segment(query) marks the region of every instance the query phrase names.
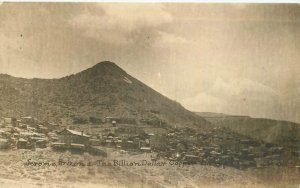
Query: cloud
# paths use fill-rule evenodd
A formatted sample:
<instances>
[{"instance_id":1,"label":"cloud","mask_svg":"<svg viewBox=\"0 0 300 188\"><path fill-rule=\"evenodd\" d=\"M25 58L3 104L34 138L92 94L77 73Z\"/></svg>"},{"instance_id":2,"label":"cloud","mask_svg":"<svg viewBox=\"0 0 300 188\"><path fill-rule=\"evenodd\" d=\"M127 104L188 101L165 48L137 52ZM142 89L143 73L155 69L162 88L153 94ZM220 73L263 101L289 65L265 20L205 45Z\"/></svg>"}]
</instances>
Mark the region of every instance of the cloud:
<instances>
[{"instance_id":1,"label":"cloud","mask_svg":"<svg viewBox=\"0 0 300 188\"><path fill-rule=\"evenodd\" d=\"M202 111L217 112L241 115L250 115L256 117L268 117L276 115L278 118L283 116L281 112L283 108L288 107L282 99L282 95L274 89L258 82L243 78L239 78L226 80L219 77L213 83L211 87L204 91L199 88L199 93L191 97L182 100L182 104L192 111ZM284 117L287 117L286 113Z\"/></svg>"},{"instance_id":2,"label":"cloud","mask_svg":"<svg viewBox=\"0 0 300 188\"><path fill-rule=\"evenodd\" d=\"M163 6L159 4L150 4L146 5L140 4L130 4L132 5L125 6L109 5L105 6L101 6L104 10L106 14L105 18L109 20L107 20L108 25L115 25L120 26L127 30L133 30L139 27L148 27L146 26L152 27L167 23L172 21L172 17L170 14L163 10Z\"/></svg>"},{"instance_id":3,"label":"cloud","mask_svg":"<svg viewBox=\"0 0 300 188\"><path fill-rule=\"evenodd\" d=\"M0 44L0 67L1 73L6 73L14 75L21 75L32 74L39 71L39 68L36 66L34 66L36 62L34 61L29 57L23 53L23 48L25 47L21 44L24 43L19 39L13 38L9 38L6 36L0 33L0 41L2 41Z\"/></svg>"},{"instance_id":4,"label":"cloud","mask_svg":"<svg viewBox=\"0 0 300 188\"><path fill-rule=\"evenodd\" d=\"M185 106L189 109L193 111L204 112L224 112L224 108L227 106L227 102L223 99L215 97L204 92L202 92L198 94L197 95L183 100L182 103Z\"/></svg>"},{"instance_id":5,"label":"cloud","mask_svg":"<svg viewBox=\"0 0 300 188\"><path fill-rule=\"evenodd\" d=\"M174 45L178 47L178 45L185 45L190 43L190 41L188 41L184 38L180 36L174 34L161 31L158 32L159 38L154 45L156 47L164 48L165 47L170 47L174 46Z\"/></svg>"},{"instance_id":6,"label":"cloud","mask_svg":"<svg viewBox=\"0 0 300 188\"><path fill-rule=\"evenodd\" d=\"M204 4L199 3L192 6L188 4L181 4L169 5L170 11L171 9L173 13L181 16L183 20L191 19L195 19L199 21L206 22L265 22L273 22L277 23L282 22L300 22L299 16L300 12L299 7L294 4L283 4L269 3L265 4L245 3L236 3L218 4L208 3Z\"/></svg>"},{"instance_id":7,"label":"cloud","mask_svg":"<svg viewBox=\"0 0 300 188\"><path fill-rule=\"evenodd\" d=\"M215 95L227 95L227 97L235 97L240 96L238 97L256 98L254 99L260 98L264 96L267 98L274 97L278 97L280 96L279 92L270 87L269 87L258 82L253 81L245 78L237 78L226 81L222 80L224 79L218 78L210 89L210 93L212 93Z\"/></svg>"},{"instance_id":8,"label":"cloud","mask_svg":"<svg viewBox=\"0 0 300 188\"><path fill-rule=\"evenodd\" d=\"M74 27L79 29L83 31L86 36L94 38L102 38L106 39L111 42L113 41L118 42L124 43L130 41L125 37L130 33L141 28L150 28L157 27L163 24L172 22L172 17L169 13L164 10L162 5L158 4L149 4L145 5L143 4L117 5L113 5L109 4L103 5L97 4L98 9L104 12L104 14L94 14L90 12L80 14L71 19L69 23Z\"/></svg>"},{"instance_id":9,"label":"cloud","mask_svg":"<svg viewBox=\"0 0 300 188\"><path fill-rule=\"evenodd\" d=\"M242 10L247 8L247 6L250 6L248 4L244 3L231 3L233 4L228 4L231 6L236 9L238 9Z\"/></svg>"}]
</instances>

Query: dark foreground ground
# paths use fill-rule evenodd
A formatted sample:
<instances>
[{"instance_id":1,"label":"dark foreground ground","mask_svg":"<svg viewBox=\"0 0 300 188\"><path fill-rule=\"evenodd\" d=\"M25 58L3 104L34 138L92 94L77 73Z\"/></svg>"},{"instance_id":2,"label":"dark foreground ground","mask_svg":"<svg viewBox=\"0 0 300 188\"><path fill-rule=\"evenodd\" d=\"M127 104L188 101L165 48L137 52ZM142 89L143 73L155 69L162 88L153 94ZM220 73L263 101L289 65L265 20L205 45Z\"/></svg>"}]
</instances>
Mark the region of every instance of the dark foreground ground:
<instances>
[{"instance_id":1,"label":"dark foreground ground","mask_svg":"<svg viewBox=\"0 0 300 188\"><path fill-rule=\"evenodd\" d=\"M156 165L151 165L150 154L122 154L117 151L108 150L109 156L106 158L98 157L87 154L79 155L68 152L61 153L53 152L49 149L35 150L37 151L23 150L16 150L0 151L0 187L16 188L45 187L61 188L68 187L72 188L83 187L97 188L102 187L127 187L131 188L150 187L157 187L161 188L178 187L188 188L201 187L247 187L261 188L268 187L287 187L296 188L300 187L300 173L296 168L278 167L270 167L263 169L250 169L243 171L232 168L227 168L198 165L191 165L171 164L167 161L157 161ZM141 165L144 160L150 164L146 166ZM136 165L130 166L134 161ZM113 161L118 160L118 165Z\"/></svg>"}]
</instances>

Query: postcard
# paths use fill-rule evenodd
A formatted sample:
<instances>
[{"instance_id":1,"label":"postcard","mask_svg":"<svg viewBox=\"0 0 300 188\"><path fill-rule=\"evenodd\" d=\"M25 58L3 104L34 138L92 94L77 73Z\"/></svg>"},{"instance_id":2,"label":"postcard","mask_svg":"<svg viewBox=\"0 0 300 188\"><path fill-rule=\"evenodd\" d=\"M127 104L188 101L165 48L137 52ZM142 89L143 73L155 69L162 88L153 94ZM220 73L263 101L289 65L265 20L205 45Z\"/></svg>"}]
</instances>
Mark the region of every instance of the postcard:
<instances>
[{"instance_id":1,"label":"postcard","mask_svg":"<svg viewBox=\"0 0 300 188\"><path fill-rule=\"evenodd\" d=\"M300 187L300 4L206 3L128 3L96 2L91 3L77 2L0 2L0 187L11 188L100 188L192 188L205 187L219 188L223 187L238 188Z\"/></svg>"}]
</instances>

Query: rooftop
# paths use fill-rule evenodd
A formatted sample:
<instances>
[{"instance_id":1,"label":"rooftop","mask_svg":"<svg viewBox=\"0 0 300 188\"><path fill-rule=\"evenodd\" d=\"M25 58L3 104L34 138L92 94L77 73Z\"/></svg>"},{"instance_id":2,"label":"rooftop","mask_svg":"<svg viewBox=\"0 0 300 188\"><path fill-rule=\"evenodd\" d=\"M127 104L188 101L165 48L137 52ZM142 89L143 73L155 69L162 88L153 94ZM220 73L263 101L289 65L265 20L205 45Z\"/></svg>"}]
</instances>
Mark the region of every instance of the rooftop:
<instances>
[{"instance_id":1,"label":"rooftop","mask_svg":"<svg viewBox=\"0 0 300 188\"><path fill-rule=\"evenodd\" d=\"M76 135L81 136L89 137L89 135L87 135L81 132L73 130L68 129L64 129L63 131L60 132L62 132L65 130L69 132L72 134Z\"/></svg>"}]
</instances>

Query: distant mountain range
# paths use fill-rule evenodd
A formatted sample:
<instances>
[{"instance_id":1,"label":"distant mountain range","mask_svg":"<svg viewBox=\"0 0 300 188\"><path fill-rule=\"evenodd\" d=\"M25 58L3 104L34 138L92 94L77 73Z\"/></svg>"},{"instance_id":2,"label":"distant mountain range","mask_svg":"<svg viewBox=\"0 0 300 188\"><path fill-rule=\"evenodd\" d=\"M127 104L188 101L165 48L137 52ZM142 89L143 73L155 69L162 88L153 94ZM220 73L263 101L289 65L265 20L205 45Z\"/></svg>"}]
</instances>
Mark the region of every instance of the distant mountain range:
<instances>
[{"instance_id":1,"label":"distant mountain range","mask_svg":"<svg viewBox=\"0 0 300 188\"><path fill-rule=\"evenodd\" d=\"M249 136L253 138L262 140L267 142L271 142L283 144L291 144L300 146L300 124L295 123L286 121L281 121L268 119L258 118L253 118L249 116L236 116L219 113L205 112L196 112L196 114L204 118L208 121L216 126L228 128L238 133Z\"/></svg>"},{"instance_id":2,"label":"distant mountain range","mask_svg":"<svg viewBox=\"0 0 300 188\"><path fill-rule=\"evenodd\" d=\"M230 115L222 113L206 112L195 112L196 114L202 117L208 118L211 117L230 117L228 116L233 117L251 117L249 116L244 116L238 115L240 116L236 115Z\"/></svg>"},{"instance_id":3,"label":"distant mountain range","mask_svg":"<svg viewBox=\"0 0 300 188\"><path fill-rule=\"evenodd\" d=\"M181 127L185 126L189 127L200 128L210 126L210 123L203 118L187 110L178 103L165 97L128 74L114 63L107 61L96 64L90 68L74 75L67 76L59 79L30 79L18 78L3 74L0 74L0 116L9 117L32 116L45 121L56 121L71 120L75 118L102 118L107 116L111 117L130 118L150 123L156 122L163 126L174 126Z\"/></svg>"}]
</instances>

